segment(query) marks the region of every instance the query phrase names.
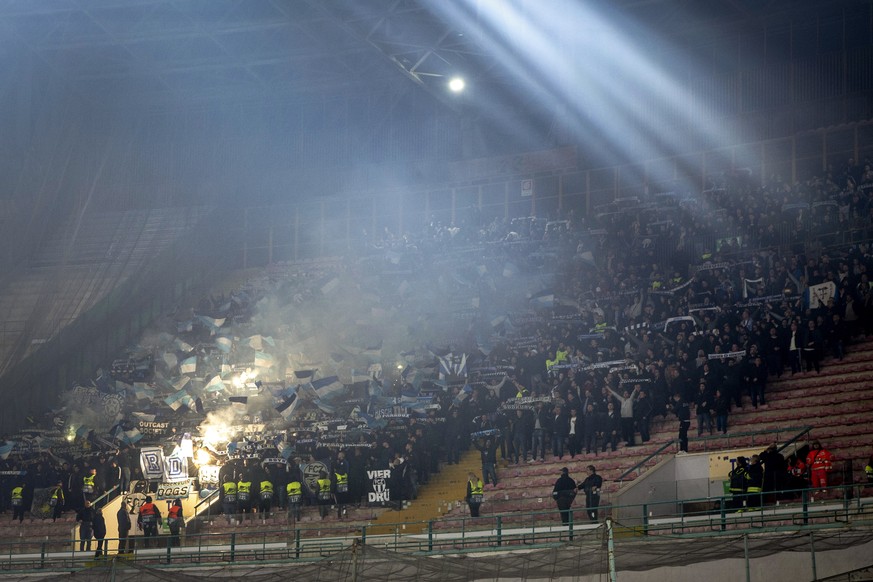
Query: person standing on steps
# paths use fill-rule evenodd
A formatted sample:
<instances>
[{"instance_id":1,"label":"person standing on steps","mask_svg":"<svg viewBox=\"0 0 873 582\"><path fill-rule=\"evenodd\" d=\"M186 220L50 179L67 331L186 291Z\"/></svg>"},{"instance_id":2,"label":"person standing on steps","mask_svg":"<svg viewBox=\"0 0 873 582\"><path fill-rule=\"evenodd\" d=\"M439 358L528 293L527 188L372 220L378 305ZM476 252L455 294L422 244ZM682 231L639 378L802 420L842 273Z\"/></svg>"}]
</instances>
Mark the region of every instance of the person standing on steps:
<instances>
[{"instance_id":1,"label":"person standing on steps","mask_svg":"<svg viewBox=\"0 0 873 582\"><path fill-rule=\"evenodd\" d=\"M477 477L472 471L468 475L468 480L466 486L466 494L465 498L469 507L471 517L479 517L480 507L482 503L483 499L484 486L482 480Z\"/></svg>"},{"instance_id":2,"label":"person standing on steps","mask_svg":"<svg viewBox=\"0 0 873 582\"><path fill-rule=\"evenodd\" d=\"M11 492L11 503L13 510L13 515L12 519L14 522L17 518L20 524L23 522L25 510L24 501L24 492L26 484L22 482L14 487Z\"/></svg>"},{"instance_id":3,"label":"person standing on steps","mask_svg":"<svg viewBox=\"0 0 873 582\"><path fill-rule=\"evenodd\" d=\"M815 489L816 488L823 490L828 486L827 474L832 470L832 456L830 452L822 448L820 441L816 440L812 443L812 447L807 456L806 463L807 467L810 472L810 486Z\"/></svg>"},{"instance_id":4,"label":"person standing on steps","mask_svg":"<svg viewBox=\"0 0 873 582\"><path fill-rule=\"evenodd\" d=\"M560 514L562 525L568 525L570 521L570 509L577 492L577 484L569 475L569 471L567 467L562 467L560 476L556 481L553 488L552 496L555 500Z\"/></svg>"},{"instance_id":5,"label":"person standing on steps","mask_svg":"<svg viewBox=\"0 0 873 582\"><path fill-rule=\"evenodd\" d=\"M679 421L679 432L678 436L679 446L679 454L684 454L688 452L688 431L691 425L690 408L688 402L684 401L681 394L678 392L674 394L670 407L677 417Z\"/></svg>"},{"instance_id":6,"label":"person standing on steps","mask_svg":"<svg viewBox=\"0 0 873 582\"><path fill-rule=\"evenodd\" d=\"M184 524L184 519L181 499L176 498L168 511L167 521L171 536L170 545L174 547L180 547L181 543L180 536L180 532L181 528Z\"/></svg>"},{"instance_id":7,"label":"person standing on steps","mask_svg":"<svg viewBox=\"0 0 873 582\"><path fill-rule=\"evenodd\" d=\"M105 540L107 533L106 523L101 508L95 508L93 514L93 535L96 540L96 549L95 558L99 558L105 555L108 543Z\"/></svg>"},{"instance_id":8,"label":"person standing on steps","mask_svg":"<svg viewBox=\"0 0 873 582\"><path fill-rule=\"evenodd\" d=\"M736 458L736 464L729 473L729 491L731 495L730 506L734 510L739 511L743 509L748 483L747 459L741 455Z\"/></svg>"},{"instance_id":9,"label":"person standing on steps","mask_svg":"<svg viewBox=\"0 0 873 582\"><path fill-rule=\"evenodd\" d=\"M490 478L494 487L498 485L498 480L496 470L496 455L498 444L493 438L488 437L484 439L478 439L476 445L480 452L482 466L483 480L487 485Z\"/></svg>"},{"instance_id":10,"label":"person standing on steps","mask_svg":"<svg viewBox=\"0 0 873 582\"><path fill-rule=\"evenodd\" d=\"M118 553L121 554L126 553L127 549L128 534L131 528L132 524L128 510L128 503L127 498L124 498L116 515L118 532Z\"/></svg>"},{"instance_id":11,"label":"person standing on steps","mask_svg":"<svg viewBox=\"0 0 873 582\"><path fill-rule=\"evenodd\" d=\"M603 482L602 477L596 473L596 469L594 465L589 465L587 468L589 473L585 480L577 488L584 491L586 496L586 508L589 519L593 522L598 520L598 510L600 499L600 494Z\"/></svg>"}]
</instances>

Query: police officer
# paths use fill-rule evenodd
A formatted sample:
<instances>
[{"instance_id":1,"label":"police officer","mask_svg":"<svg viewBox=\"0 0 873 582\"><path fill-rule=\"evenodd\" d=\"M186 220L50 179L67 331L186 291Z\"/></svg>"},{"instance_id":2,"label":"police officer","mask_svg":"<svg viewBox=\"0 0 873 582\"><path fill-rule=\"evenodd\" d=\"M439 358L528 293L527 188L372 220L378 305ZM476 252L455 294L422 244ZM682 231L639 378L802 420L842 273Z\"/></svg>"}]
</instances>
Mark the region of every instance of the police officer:
<instances>
[{"instance_id":1,"label":"police officer","mask_svg":"<svg viewBox=\"0 0 873 582\"><path fill-rule=\"evenodd\" d=\"M269 479L265 478L259 483L259 512L265 520L268 517L271 511L274 493L273 483Z\"/></svg>"},{"instance_id":2,"label":"police officer","mask_svg":"<svg viewBox=\"0 0 873 582\"><path fill-rule=\"evenodd\" d=\"M569 475L569 471L567 467L562 467L560 476L556 481L553 488L552 496L555 500L560 513L561 520L563 525L569 524L570 520L570 508L576 495L577 488L577 484Z\"/></svg>"},{"instance_id":3,"label":"police officer","mask_svg":"<svg viewBox=\"0 0 873 582\"><path fill-rule=\"evenodd\" d=\"M245 475L241 475L237 485L237 499L238 509L240 514L247 514L251 515L252 511L252 483Z\"/></svg>"},{"instance_id":4,"label":"police officer","mask_svg":"<svg viewBox=\"0 0 873 582\"><path fill-rule=\"evenodd\" d=\"M317 481L317 499L319 507L319 512L322 519L326 519L332 499L331 488L331 481L325 471L320 471L318 480Z\"/></svg>"},{"instance_id":5,"label":"police officer","mask_svg":"<svg viewBox=\"0 0 873 582\"><path fill-rule=\"evenodd\" d=\"M24 493L25 483L20 483L14 487L11 492L11 502L13 510L13 515L12 520L18 519L21 524L24 518Z\"/></svg>"},{"instance_id":6,"label":"police officer","mask_svg":"<svg viewBox=\"0 0 873 582\"><path fill-rule=\"evenodd\" d=\"M469 507L471 517L479 517L480 506L483 500L484 488L483 482L471 471L468 475L468 480L466 488L466 496L465 498Z\"/></svg>"},{"instance_id":7,"label":"police officer","mask_svg":"<svg viewBox=\"0 0 873 582\"><path fill-rule=\"evenodd\" d=\"M234 519L233 517L237 512L237 486L231 476L226 476L225 481L222 486L222 493L223 499L222 501L223 513L227 516L228 524Z\"/></svg>"},{"instance_id":8,"label":"police officer","mask_svg":"<svg viewBox=\"0 0 873 582\"><path fill-rule=\"evenodd\" d=\"M138 526L143 532L145 538L145 547L150 547L150 542L149 538L158 536L158 525L162 523L161 515L159 510L154 504L151 496L146 496L145 501L140 508L138 519Z\"/></svg>"},{"instance_id":9,"label":"police officer","mask_svg":"<svg viewBox=\"0 0 873 582\"><path fill-rule=\"evenodd\" d=\"M744 503L748 480L747 463L746 457L738 456L736 460L736 464L729 473L729 491L731 494L730 508L737 510L742 510Z\"/></svg>"},{"instance_id":10,"label":"police officer","mask_svg":"<svg viewBox=\"0 0 873 582\"><path fill-rule=\"evenodd\" d=\"M586 496L586 505L588 516L591 521L598 521L598 510L600 498L600 494L603 482L602 477L596 473L596 468L592 464L587 467L589 474L577 488L584 491Z\"/></svg>"},{"instance_id":11,"label":"police officer","mask_svg":"<svg viewBox=\"0 0 873 582\"><path fill-rule=\"evenodd\" d=\"M293 517L296 521L300 520L302 500L302 483L298 480L293 480L286 485L286 490L289 515Z\"/></svg>"}]
</instances>

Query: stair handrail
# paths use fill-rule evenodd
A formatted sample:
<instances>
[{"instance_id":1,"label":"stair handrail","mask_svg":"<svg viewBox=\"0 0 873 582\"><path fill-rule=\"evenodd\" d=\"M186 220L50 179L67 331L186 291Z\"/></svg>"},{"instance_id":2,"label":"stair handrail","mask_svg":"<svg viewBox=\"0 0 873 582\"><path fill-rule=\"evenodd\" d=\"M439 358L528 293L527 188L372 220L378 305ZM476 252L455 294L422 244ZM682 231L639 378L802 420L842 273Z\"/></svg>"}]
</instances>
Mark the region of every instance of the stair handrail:
<instances>
[{"instance_id":1,"label":"stair handrail","mask_svg":"<svg viewBox=\"0 0 873 582\"><path fill-rule=\"evenodd\" d=\"M209 502L207 508L211 508L212 502L213 497L219 493L221 489L215 489L205 497L196 504L194 508L194 514L191 519L198 516L198 510L202 504Z\"/></svg>"},{"instance_id":2,"label":"stair handrail","mask_svg":"<svg viewBox=\"0 0 873 582\"><path fill-rule=\"evenodd\" d=\"M120 485L115 485L94 500L93 505L97 508L102 500L104 507L110 503L114 497L111 497L111 494L118 490L119 490Z\"/></svg>"},{"instance_id":3,"label":"stair handrail","mask_svg":"<svg viewBox=\"0 0 873 582\"><path fill-rule=\"evenodd\" d=\"M673 446L676 442L676 439L671 439L664 444L655 451L626 471L620 476L613 481L621 482L629 475L647 463L668 448Z\"/></svg>"},{"instance_id":4,"label":"stair handrail","mask_svg":"<svg viewBox=\"0 0 873 582\"><path fill-rule=\"evenodd\" d=\"M786 449L791 445L800 440L803 436L808 436L813 428L812 426L804 426L799 433L783 444L777 448L779 453Z\"/></svg>"},{"instance_id":5,"label":"stair handrail","mask_svg":"<svg viewBox=\"0 0 873 582\"><path fill-rule=\"evenodd\" d=\"M780 446L778 450L781 452L804 436L809 434L814 427L808 425L807 426L770 429L729 434L727 438L734 437L755 436L774 433L780 433L788 431L798 431L797 434ZM622 482L631 474L676 443L676 439L671 439L652 453L616 478L614 481L618 482ZM689 440L700 441L723 439L726 435L713 436L690 437Z\"/></svg>"}]
</instances>

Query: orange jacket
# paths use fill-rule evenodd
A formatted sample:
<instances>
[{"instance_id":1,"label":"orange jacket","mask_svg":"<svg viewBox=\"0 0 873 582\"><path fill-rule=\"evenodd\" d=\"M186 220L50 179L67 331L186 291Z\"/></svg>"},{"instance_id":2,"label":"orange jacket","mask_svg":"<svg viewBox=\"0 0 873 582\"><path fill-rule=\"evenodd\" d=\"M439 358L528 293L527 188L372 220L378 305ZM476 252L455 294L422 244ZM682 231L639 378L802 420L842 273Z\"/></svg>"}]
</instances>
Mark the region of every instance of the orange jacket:
<instances>
[{"instance_id":1,"label":"orange jacket","mask_svg":"<svg viewBox=\"0 0 873 582\"><path fill-rule=\"evenodd\" d=\"M806 463L812 471L820 470L831 471L832 467L832 456L830 452L824 449L820 449L816 450L814 449L809 452L806 461Z\"/></svg>"}]
</instances>

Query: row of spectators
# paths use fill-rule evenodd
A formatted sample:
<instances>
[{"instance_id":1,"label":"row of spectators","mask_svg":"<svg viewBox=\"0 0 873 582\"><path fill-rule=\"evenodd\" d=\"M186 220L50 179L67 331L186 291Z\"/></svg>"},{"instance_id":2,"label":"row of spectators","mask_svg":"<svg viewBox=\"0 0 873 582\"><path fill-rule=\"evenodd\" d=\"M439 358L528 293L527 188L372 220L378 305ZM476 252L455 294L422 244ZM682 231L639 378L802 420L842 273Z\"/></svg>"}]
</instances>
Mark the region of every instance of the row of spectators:
<instances>
[{"instance_id":1,"label":"row of spectators","mask_svg":"<svg viewBox=\"0 0 873 582\"><path fill-rule=\"evenodd\" d=\"M861 242L833 247L822 253L815 244L776 246L785 227L805 234L832 232L821 226L835 207L834 223L870 230L873 189L865 188L867 171L856 180L846 176L791 185L773 179L761 188L741 173L727 175L699 198L666 197L661 208L627 208L583 221L570 214L554 229L533 220L460 229L432 225L417 235L386 236L382 248L415 253L425 266L439 254L442 261L453 259L451 253L489 244L548 252L554 273L554 301L529 315L498 324L489 350L471 334L459 333L452 350L468 354L469 375L436 396L434 409L414 418L391 420L350 444L378 443L374 448L349 447L349 504L363 502L366 470L391 469L392 500L411 499L443 461L451 463L473 444L482 449L483 463L496 464L496 453L513 463L601 452L649 440L651 420L676 414L687 432L692 408L697 416L698 432L728 431L730 411L745 406L767 406L767 379L787 374L818 372L826 355L841 358L853 340L873 332L873 289L868 274L873 267L873 252ZM78 484L96 467L99 491L135 479L139 461L133 447L128 452L71 460L46 455L4 460L3 479L26 479L31 489L62 482L71 508L82 499ZM269 470L277 492L298 477L299 462L277 473L252 459L248 468L235 461L224 464L224 475L235 481L245 472L256 483ZM247 301L229 301L232 319L250 319L260 294L252 293ZM399 397L409 383L406 378L383 378L384 389ZM335 457L335 448L308 451L316 459ZM215 309L223 299L201 305L200 311ZM310 297L300 292L293 300L305 304ZM819 212L812 212L814 203L830 203ZM6 509L10 483L2 484ZM293 424L285 440L294 446ZM482 313L474 325L485 324ZM506 369L506 377L491 372ZM362 413L375 412L364 404Z\"/></svg>"}]
</instances>

